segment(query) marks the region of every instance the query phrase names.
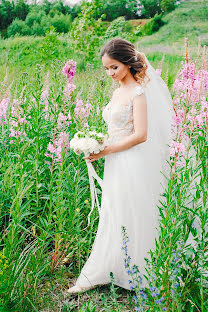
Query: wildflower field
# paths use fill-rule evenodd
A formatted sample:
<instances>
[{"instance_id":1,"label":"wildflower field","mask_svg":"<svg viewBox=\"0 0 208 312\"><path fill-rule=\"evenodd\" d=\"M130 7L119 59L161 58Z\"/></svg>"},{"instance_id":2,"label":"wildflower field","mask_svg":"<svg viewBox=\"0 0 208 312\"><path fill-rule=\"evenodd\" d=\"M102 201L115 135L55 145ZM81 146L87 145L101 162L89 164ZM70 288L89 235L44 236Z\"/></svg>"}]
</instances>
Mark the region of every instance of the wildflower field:
<instances>
[{"instance_id":1,"label":"wildflower field","mask_svg":"<svg viewBox=\"0 0 208 312\"><path fill-rule=\"evenodd\" d=\"M73 284L88 256L95 236L98 223L98 210L93 210L91 217L92 223L87 228L87 217L91 208L91 198L87 167L82 155L76 155L70 148L69 144L75 133L81 129L90 128L106 133L107 129L102 116L102 109L108 103L112 89L111 82L102 71L89 68L86 72L78 72L76 60L71 59L64 63L54 60L46 74L42 65L36 65L34 69L11 78L7 71L1 81L0 98L0 122L1 128L0 147L0 206L1 245L0 258L0 311L166 311L208 311L207 281L208 277L207 250L208 246L207 167L207 119L208 115L207 88L208 78L206 49L200 47L197 57L192 58L187 45L186 53L170 88L172 95L175 114L172 127L175 138L170 147L168 187L162 195L158 208L160 212L160 228L155 250L150 251L151 261L147 261L147 276L141 276L137 267L131 261L131 257L128 253L128 234L123 227L123 239L124 265L127 271L132 291L127 291L114 285L112 276L112 283L77 296L66 294L66 290ZM99 176L103 175L104 158L101 158L93 164ZM157 71L168 82L161 63ZM144 289L141 282L146 277L150 286ZM97 185L97 191L101 200L101 191Z\"/></svg>"},{"instance_id":2,"label":"wildflower field","mask_svg":"<svg viewBox=\"0 0 208 312\"><path fill-rule=\"evenodd\" d=\"M130 291L116 286L111 273L111 283L77 295L66 294L66 290L74 284L84 264L89 257L98 226L99 215L96 203L90 217L91 222L88 227L88 216L91 211L92 204L87 165L82 155L77 155L70 147L70 142L77 131L88 129L107 134L107 126L102 117L102 109L107 105L116 86L106 74L99 58L99 51L106 33L128 36L121 26L126 22L118 19L111 28L102 33L101 21L93 21L91 9L84 12L74 26L74 41L65 34L57 34L53 29L43 37L28 36L0 39L0 248L0 312L60 312L134 311L203 312L208 311L208 207L207 203L208 169L207 125L208 111L207 19L208 13L205 3L184 1L176 10L164 16L165 25L152 35L140 37L134 34L136 49L144 52L151 63L167 84L172 96L175 115L172 122L173 140L170 147L168 186L164 191L158 204L160 215L158 234L154 250L150 250L150 261L146 260L146 276L140 275L139 269L132 261L128 249L129 238L126 229L122 228L123 238L123 264L129 276ZM99 177L103 178L104 158L99 158L93 165ZM101 188L95 180L99 203L101 203ZM142 283L145 278L148 282L148 287L143 288ZM90 23L90 28L84 28Z\"/></svg>"}]
</instances>

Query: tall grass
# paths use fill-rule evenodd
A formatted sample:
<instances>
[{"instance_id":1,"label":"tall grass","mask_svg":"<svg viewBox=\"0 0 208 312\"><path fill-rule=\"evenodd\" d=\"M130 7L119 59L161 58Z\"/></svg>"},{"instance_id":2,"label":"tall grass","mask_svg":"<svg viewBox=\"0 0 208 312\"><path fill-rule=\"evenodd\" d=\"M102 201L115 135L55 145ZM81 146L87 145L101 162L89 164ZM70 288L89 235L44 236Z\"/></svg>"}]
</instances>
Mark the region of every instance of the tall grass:
<instances>
[{"instance_id":1,"label":"tall grass","mask_svg":"<svg viewBox=\"0 0 208 312\"><path fill-rule=\"evenodd\" d=\"M6 76L1 79L1 98L0 181L1 185L0 192L1 203L0 216L0 224L2 235L0 241L1 250L0 273L0 306L3 311L39 311L49 306L51 310L57 311L58 307L67 311L106 309L123 310L133 309L132 296L128 297L129 305L122 308L116 294L116 287L112 288L109 296L102 296L99 306L91 302L81 308L80 302L56 302L57 307L51 303L54 293L62 293L71 284L72 278L76 278L89 255L98 225L98 213L94 210L91 216L92 223L86 232L82 230L87 227L87 216L90 211L90 193L86 163L81 157L63 149L61 153L62 162L58 163L54 159L45 156L49 143L53 143L60 132L67 132L69 140L73 137L77 126L74 110L78 99L82 99L85 103L90 102L93 106L89 124L98 127L106 128L102 115L102 107L109 102L111 90L111 81L103 76L103 70L89 68L75 77L76 89L70 97L66 98L64 92L66 81L61 72L64 62L57 61L50 62L50 70L47 77L44 65L36 65L26 72L20 72L16 77ZM207 124L200 130L196 128L190 133L187 129L183 138L188 138L188 150L192 147L195 152L191 157L188 152L185 158L185 166L176 166L177 154L173 160L173 170L169 182L169 187L165 195L165 200L160 208L161 218L161 232L156 251L152 251L152 264L149 268L150 273L154 270L167 301L166 308L172 311L179 308L183 311L206 311L206 303L207 293L204 288L203 267L206 261L207 235L205 231L207 224L207 208L206 204L207 192L206 183L207 179L205 147ZM191 230L195 237L196 251L191 247L183 249L183 260L187 267L181 267L182 280L181 289L182 298L189 298L182 307L180 301L178 293L171 294L170 274L174 265L171 261L171 255L179 239L186 240ZM186 109L193 119L190 109L195 107L198 115L203 101L207 103L207 92L203 95L198 93L200 100L197 99L190 104L188 96L179 101L180 95L175 97L175 110ZM167 58L167 63L156 54L151 57L160 66L165 66L161 76L168 80L167 70L176 59ZM59 129L59 117L61 112L66 117L70 111L72 124L62 123ZM197 232L192 225L196 215L199 216L202 235L196 236ZM95 165L98 175L102 177L104 160L100 158ZM190 128L190 121L185 113L180 125ZM150 307L155 311L156 304L154 300ZM171 77L170 85L173 85L175 78ZM204 63L199 65L205 70L205 54ZM173 96L177 90L172 89Z\"/></svg>"}]
</instances>

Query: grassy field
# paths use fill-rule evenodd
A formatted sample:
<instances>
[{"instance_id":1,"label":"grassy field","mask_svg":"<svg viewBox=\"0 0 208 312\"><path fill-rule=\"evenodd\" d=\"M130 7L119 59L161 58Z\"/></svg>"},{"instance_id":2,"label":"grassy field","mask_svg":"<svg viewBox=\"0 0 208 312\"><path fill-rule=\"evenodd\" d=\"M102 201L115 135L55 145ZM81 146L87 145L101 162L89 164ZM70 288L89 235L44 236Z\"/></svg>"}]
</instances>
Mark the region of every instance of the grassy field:
<instances>
[{"instance_id":1,"label":"grassy field","mask_svg":"<svg viewBox=\"0 0 208 312\"><path fill-rule=\"evenodd\" d=\"M82 124L77 121L74 112L77 99L82 99L84 103L91 102L93 109L88 123L106 131L106 126L101 115L102 107L107 104L115 86L106 75L98 58L94 64L84 64L79 54L72 51L68 34L55 37L55 43L46 48L47 43L44 38L26 37L18 37L0 41L0 79L1 85L0 100L9 101L6 119L3 118L4 107L1 101L0 114L0 227L2 234L0 241L1 248L0 257L0 312L59 312L134 311L135 303L133 298L134 292L110 285L100 287L83 294L69 296L66 291L75 281L90 252L96 233L98 222L98 212L94 210L91 225L87 231L83 231L87 224L87 216L91 209L89 182L85 161L70 150L62 151L63 162L61 166L45 156L48 146L61 131L67 132L69 141ZM164 195L164 206L162 205L160 236L154 255L157 260L156 269L158 275L157 286L165 297L167 312L205 312L208 308L207 278L203 275L207 257L208 246L206 232L208 216L207 211L207 165L206 148L207 132L206 107L207 99L206 74L201 78L199 71L207 61L207 54L201 53L197 61L198 39L205 46L208 42L208 9L205 2L193 2L187 1L180 4L179 8L163 17L167 23L155 34L137 39L136 48L145 53L154 67L162 69L162 76L167 83L174 98L175 108L181 118L177 128L177 142L183 138L186 143L186 166L176 166L176 159L180 164L181 158L175 157L167 191ZM190 232L197 233L192 224L195 216L199 215L201 236L195 238L196 249L184 247L181 258L177 264L181 275L180 291L174 289L170 275L177 270L176 263L171 262L174 253L173 248L178 248L177 242L185 240ZM194 60L189 66L194 75L189 86L190 93L180 88L182 84L173 90L174 82L182 67L186 51L184 45L185 37L189 39L190 53ZM74 81L76 88L71 97L66 99L64 95L66 80L61 71L68 58L77 61L77 69ZM149 290L146 311L161 312L163 307L158 307ZM64 123L58 128L60 112L65 116L71 111L72 124ZM104 159L100 159L95 165L98 175L102 178ZM186 83L190 83L189 79L185 76L179 78ZM188 151L193 147L196 153L195 158ZM202 123L197 126L194 122L195 118ZM195 81L201 83L201 90L198 83L192 90ZM10 131L12 125L15 135ZM16 135L19 131L23 132L20 136ZM165 289L160 288L162 282Z\"/></svg>"}]
</instances>

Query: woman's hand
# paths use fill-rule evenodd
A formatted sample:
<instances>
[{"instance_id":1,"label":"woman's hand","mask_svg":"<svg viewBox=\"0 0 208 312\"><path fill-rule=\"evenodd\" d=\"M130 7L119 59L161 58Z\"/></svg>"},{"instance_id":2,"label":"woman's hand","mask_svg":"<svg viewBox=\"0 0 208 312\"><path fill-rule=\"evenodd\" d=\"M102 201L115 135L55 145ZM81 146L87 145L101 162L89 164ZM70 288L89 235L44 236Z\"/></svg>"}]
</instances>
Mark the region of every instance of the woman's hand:
<instances>
[{"instance_id":1,"label":"woman's hand","mask_svg":"<svg viewBox=\"0 0 208 312\"><path fill-rule=\"evenodd\" d=\"M84 160L85 158L87 162L92 162L109 154L110 152L109 146L107 146L104 148L105 149L96 154L95 153L91 153L90 156L86 157L83 157Z\"/></svg>"}]
</instances>

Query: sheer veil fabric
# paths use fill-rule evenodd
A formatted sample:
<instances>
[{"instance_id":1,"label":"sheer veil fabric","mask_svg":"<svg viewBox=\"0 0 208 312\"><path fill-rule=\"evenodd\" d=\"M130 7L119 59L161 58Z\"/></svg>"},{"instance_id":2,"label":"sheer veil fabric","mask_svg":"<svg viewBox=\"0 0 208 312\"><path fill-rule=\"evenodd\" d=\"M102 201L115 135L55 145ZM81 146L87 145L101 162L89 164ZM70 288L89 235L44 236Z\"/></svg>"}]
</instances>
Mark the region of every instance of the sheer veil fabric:
<instances>
[{"instance_id":1,"label":"sheer veil fabric","mask_svg":"<svg viewBox=\"0 0 208 312\"><path fill-rule=\"evenodd\" d=\"M167 182L161 171L165 175L169 175L169 167L167 163L169 156L169 145L172 139L171 130L172 117L174 114L171 95L165 83L146 59L148 65L147 74L150 80L135 88L127 104L110 101L103 111L103 118L108 126L109 144L116 142L133 133L133 105L132 101L134 97L144 93L147 101L148 119L148 136L147 141L136 145L129 149L124 151L107 155L105 159L103 181L98 177L91 163L87 163L91 190L92 200L97 196L93 178L97 179L102 189L101 207L99 209L99 221L97 233L88 259L83 267L75 285L86 287L110 283L110 271L114 276L115 284L126 289L130 289L129 276L125 267L123 245L123 240L121 227L125 225L129 237L128 254L131 258L131 263L138 265L140 272L145 275L145 258L149 257L148 251L154 247L157 234L159 212L157 206L160 195ZM147 281L143 279L143 286Z\"/></svg>"}]
</instances>

